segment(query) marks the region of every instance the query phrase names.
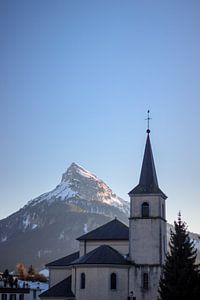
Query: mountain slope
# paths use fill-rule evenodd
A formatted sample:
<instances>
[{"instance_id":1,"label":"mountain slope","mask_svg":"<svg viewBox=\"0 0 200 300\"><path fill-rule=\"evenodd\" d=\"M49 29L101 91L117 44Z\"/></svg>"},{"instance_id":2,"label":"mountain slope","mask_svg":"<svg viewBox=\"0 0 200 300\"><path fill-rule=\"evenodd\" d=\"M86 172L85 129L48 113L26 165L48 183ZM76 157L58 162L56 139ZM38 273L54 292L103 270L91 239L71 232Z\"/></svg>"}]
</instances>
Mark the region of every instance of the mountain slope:
<instances>
[{"instance_id":1,"label":"mountain slope","mask_svg":"<svg viewBox=\"0 0 200 300\"><path fill-rule=\"evenodd\" d=\"M77 249L78 244L76 241L76 237L108 221L116 216L121 220L127 223L128 221L129 203L115 195L109 187L104 182L88 171L74 163L72 164L63 175L60 183L55 189L36 198L30 201L20 210L6 218L0 221L0 263L1 269L9 268L13 270L18 262L23 262L28 265L32 264L36 267L40 268L47 262L51 260L67 254Z\"/></svg>"}]
</instances>

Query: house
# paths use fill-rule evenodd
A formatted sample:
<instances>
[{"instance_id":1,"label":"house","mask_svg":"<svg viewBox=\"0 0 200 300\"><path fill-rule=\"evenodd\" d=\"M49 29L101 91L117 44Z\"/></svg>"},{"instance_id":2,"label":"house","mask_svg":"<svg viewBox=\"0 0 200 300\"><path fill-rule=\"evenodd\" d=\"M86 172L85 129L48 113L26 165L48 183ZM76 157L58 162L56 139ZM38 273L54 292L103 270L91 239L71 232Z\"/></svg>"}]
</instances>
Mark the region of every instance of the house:
<instances>
[{"instance_id":1,"label":"house","mask_svg":"<svg viewBox=\"0 0 200 300\"><path fill-rule=\"evenodd\" d=\"M67 256L47 264L50 272L50 288L40 295L41 300L53 299L54 300L101 300L123 300L127 299L148 300L156 300L159 280L161 274L167 247L166 219L165 204L166 196L159 187L156 172L150 140L150 131L148 127L146 143L140 177L138 185L129 192L130 200L130 209L129 228L119 220L115 219L92 231L78 238L79 244L79 251Z\"/></svg>"},{"instance_id":2,"label":"house","mask_svg":"<svg viewBox=\"0 0 200 300\"><path fill-rule=\"evenodd\" d=\"M40 293L47 289L47 283L33 282L24 282L20 280L18 280L16 285L10 285L8 282L6 285L4 280L0 279L0 299L3 300L39 300L40 298L38 297Z\"/></svg>"}]
</instances>

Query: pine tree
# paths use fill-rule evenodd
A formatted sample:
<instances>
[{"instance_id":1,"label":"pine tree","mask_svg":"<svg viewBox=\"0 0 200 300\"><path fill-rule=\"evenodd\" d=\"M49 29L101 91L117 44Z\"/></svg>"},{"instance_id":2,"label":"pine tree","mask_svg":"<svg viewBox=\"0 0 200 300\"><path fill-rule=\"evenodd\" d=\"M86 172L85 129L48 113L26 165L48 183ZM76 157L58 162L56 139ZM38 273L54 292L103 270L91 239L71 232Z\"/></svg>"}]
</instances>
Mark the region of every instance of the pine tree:
<instances>
[{"instance_id":1,"label":"pine tree","mask_svg":"<svg viewBox=\"0 0 200 300\"><path fill-rule=\"evenodd\" d=\"M36 272L33 266L31 264L28 269L28 273L27 280L31 280L31 281L35 280Z\"/></svg>"},{"instance_id":2,"label":"pine tree","mask_svg":"<svg viewBox=\"0 0 200 300\"><path fill-rule=\"evenodd\" d=\"M182 222L180 213L179 212L178 222L174 221L175 231L171 231L170 243L169 244L170 249L166 257L165 265L164 267L162 276L160 280L159 293L160 297L158 298L161 300L195 300L200 299L200 285L198 267L195 263L197 252L194 247L193 241L191 241L188 233L186 224Z\"/></svg>"},{"instance_id":3,"label":"pine tree","mask_svg":"<svg viewBox=\"0 0 200 300\"><path fill-rule=\"evenodd\" d=\"M31 264L30 267L28 269L28 275L34 276L36 273L36 272L33 266Z\"/></svg>"}]
</instances>

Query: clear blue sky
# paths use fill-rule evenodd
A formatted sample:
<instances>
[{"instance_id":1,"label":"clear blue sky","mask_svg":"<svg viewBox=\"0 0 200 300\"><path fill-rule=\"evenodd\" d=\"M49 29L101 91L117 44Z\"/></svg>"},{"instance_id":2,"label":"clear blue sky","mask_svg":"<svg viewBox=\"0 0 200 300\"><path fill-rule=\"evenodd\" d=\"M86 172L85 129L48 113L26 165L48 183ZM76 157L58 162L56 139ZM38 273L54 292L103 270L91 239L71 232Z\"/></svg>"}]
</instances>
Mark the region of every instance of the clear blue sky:
<instances>
[{"instance_id":1,"label":"clear blue sky","mask_svg":"<svg viewBox=\"0 0 200 300\"><path fill-rule=\"evenodd\" d=\"M61 175L73 161L88 169L104 180L120 196L127 199L127 194L138 182L146 135L146 110L151 109L151 139L160 187L168 196L167 205L168 221L173 222L179 210L192 231L200 232L200 67L200 2L193 0L144 1L138 0L126 1L108 0L47 0L21 1L0 0L0 141L0 219L22 207L29 200L55 187L61 179Z\"/></svg>"}]
</instances>

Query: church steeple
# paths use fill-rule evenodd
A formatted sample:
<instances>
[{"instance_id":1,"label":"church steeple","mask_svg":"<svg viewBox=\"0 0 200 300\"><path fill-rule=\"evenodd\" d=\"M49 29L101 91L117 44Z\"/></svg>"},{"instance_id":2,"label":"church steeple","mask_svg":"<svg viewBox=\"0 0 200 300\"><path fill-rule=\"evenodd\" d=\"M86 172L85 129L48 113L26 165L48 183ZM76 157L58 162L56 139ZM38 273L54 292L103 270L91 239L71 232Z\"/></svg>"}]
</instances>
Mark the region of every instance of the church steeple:
<instances>
[{"instance_id":1,"label":"church steeple","mask_svg":"<svg viewBox=\"0 0 200 300\"><path fill-rule=\"evenodd\" d=\"M158 297L157 292L167 249L166 211L165 206L166 195L159 188L151 145L150 138L149 119L149 110L148 112L148 119L147 136L140 177L138 185L129 192L130 200L129 236L129 254L130 260L134 265L130 272L131 276L130 287L130 291L135 291L136 299L141 300L143 299L148 300L157 299Z\"/></svg>"},{"instance_id":2,"label":"church steeple","mask_svg":"<svg viewBox=\"0 0 200 300\"><path fill-rule=\"evenodd\" d=\"M149 119L149 115L148 118L148 123L147 136L144 154L142 166L140 175L139 184L129 192L129 195L140 194L162 194L163 198L167 198L167 197L160 189L158 183L156 172L151 144L150 140Z\"/></svg>"}]
</instances>

